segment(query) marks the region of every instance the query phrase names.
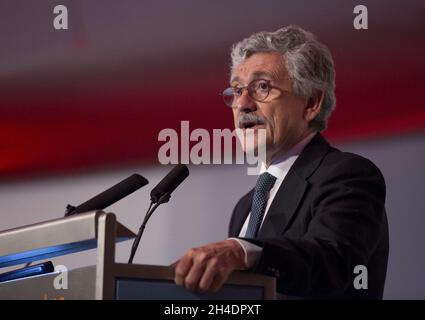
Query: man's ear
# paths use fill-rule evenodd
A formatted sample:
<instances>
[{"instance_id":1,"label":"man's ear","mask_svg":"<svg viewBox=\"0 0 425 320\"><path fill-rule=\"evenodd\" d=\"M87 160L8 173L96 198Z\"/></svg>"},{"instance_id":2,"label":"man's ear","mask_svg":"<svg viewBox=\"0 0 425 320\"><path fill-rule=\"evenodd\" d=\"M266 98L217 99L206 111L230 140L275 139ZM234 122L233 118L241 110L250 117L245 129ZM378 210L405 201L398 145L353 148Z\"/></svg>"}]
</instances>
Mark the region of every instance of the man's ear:
<instances>
[{"instance_id":1,"label":"man's ear","mask_svg":"<svg viewBox=\"0 0 425 320\"><path fill-rule=\"evenodd\" d=\"M307 99L307 103L304 112L304 118L309 122L315 118L319 113L321 109L324 98L324 92L322 91L316 90L311 97Z\"/></svg>"}]
</instances>

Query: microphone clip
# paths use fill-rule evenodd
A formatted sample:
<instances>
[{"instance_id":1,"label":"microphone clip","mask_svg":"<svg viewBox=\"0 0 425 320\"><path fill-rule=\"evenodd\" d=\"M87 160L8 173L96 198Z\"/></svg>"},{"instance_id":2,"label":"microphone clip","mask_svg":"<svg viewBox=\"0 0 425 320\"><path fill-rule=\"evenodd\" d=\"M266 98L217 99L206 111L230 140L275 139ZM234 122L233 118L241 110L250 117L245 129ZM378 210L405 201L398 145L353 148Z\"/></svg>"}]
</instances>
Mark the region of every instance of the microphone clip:
<instances>
[{"instance_id":1,"label":"microphone clip","mask_svg":"<svg viewBox=\"0 0 425 320\"><path fill-rule=\"evenodd\" d=\"M171 194L167 192L168 193L165 193L159 198L157 202L153 202L151 203L156 203L156 205L158 205L169 202L170 198L171 198Z\"/></svg>"},{"instance_id":2,"label":"microphone clip","mask_svg":"<svg viewBox=\"0 0 425 320\"><path fill-rule=\"evenodd\" d=\"M65 211L64 216L65 217L69 216L73 214L73 211L75 211L76 207L72 205L68 204L66 207Z\"/></svg>"}]
</instances>

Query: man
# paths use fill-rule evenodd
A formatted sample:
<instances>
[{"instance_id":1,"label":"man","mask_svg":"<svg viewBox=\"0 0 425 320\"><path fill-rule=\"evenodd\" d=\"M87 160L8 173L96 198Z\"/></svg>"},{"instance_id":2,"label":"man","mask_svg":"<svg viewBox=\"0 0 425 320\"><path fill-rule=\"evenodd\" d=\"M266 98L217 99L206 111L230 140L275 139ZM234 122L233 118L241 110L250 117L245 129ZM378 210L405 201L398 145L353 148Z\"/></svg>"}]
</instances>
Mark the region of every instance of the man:
<instances>
[{"instance_id":1,"label":"man","mask_svg":"<svg viewBox=\"0 0 425 320\"><path fill-rule=\"evenodd\" d=\"M329 50L310 33L292 25L272 33L266 32L257 33L235 45L232 50L232 68L230 86L223 94L226 104L232 108L236 128L265 129L267 157L255 187L238 202L233 212L229 227L229 239L190 250L175 265L175 282L191 290L204 291L218 291L232 271L239 270L248 270L273 276L277 278L277 292L287 298L344 298L381 299L385 282L388 254L388 230L385 209L385 181L378 168L368 160L357 155L340 151L330 146L320 133L326 128L327 121L335 105L334 84L335 75L333 62ZM367 267L367 281L360 288L353 283L357 275L356 266Z\"/></svg>"}]
</instances>

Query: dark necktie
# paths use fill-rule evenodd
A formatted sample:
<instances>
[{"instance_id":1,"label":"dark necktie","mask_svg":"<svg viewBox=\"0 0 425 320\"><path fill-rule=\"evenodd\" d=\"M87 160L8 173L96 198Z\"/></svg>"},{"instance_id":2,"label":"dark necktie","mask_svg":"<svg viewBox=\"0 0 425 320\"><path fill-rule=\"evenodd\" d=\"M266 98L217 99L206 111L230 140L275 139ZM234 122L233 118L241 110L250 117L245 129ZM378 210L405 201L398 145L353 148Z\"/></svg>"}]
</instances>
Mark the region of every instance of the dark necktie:
<instances>
[{"instance_id":1,"label":"dark necktie","mask_svg":"<svg viewBox=\"0 0 425 320\"><path fill-rule=\"evenodd\" d=\"M250 238L255 238L261 225L263 218L270 190L271 190L277 178L267 172L265 172L259 176L256 184L252 202L251 211L248 227L246 232L245 237Z\"/></svg>"}]
</instances>

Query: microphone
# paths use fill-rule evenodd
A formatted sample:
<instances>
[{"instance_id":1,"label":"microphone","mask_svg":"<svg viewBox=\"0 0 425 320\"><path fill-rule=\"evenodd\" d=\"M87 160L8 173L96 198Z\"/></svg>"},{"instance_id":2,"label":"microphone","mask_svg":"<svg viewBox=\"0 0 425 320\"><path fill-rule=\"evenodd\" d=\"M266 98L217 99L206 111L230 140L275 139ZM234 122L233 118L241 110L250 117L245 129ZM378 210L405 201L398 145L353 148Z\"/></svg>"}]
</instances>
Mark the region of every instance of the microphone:
<instances>
[{"instance_id":1,"label":"microphone","mask_svg":"<svg viewBox=\"0 0 425 320\"><path fill-rule=\"evenodd\" d=\"M189 171L186 165L180 164L174 167L154 188L151 192L151 202L147 212L141 226L135 239L132 246L131 253L129 258L128 263L131 264L138 247L141 238L148 220L156 209L160 204L168 202L171 196L171 193L186 179L189 174Z\"/></svg>"},{"instance_id":2,"label":"microphone","mask_svg":"<svg viewBox=\"0 0 425 320\"><path fill-rule=\"evenodd\" d=\"M186 179L189 174L189 171L186 165L180 164L174 167L152 190L150 194L152 203L157 203L161 197L167 194L169 195Z\"/></svg>"},{"instance_id":3,"label":"microphone","mask_svg":"<svg viewBox=\"0 0 425 320\"><path fill-rule=\"evenodd\" d=\"M76 207L69 205L68 204L65 216L69 216L71 215L94 210L100 210L105 208L111 205L132 193L142 187L148 184L148 180L138 174L133 174L110 188L85 202Z\"/></svg>"}]
</instances>

